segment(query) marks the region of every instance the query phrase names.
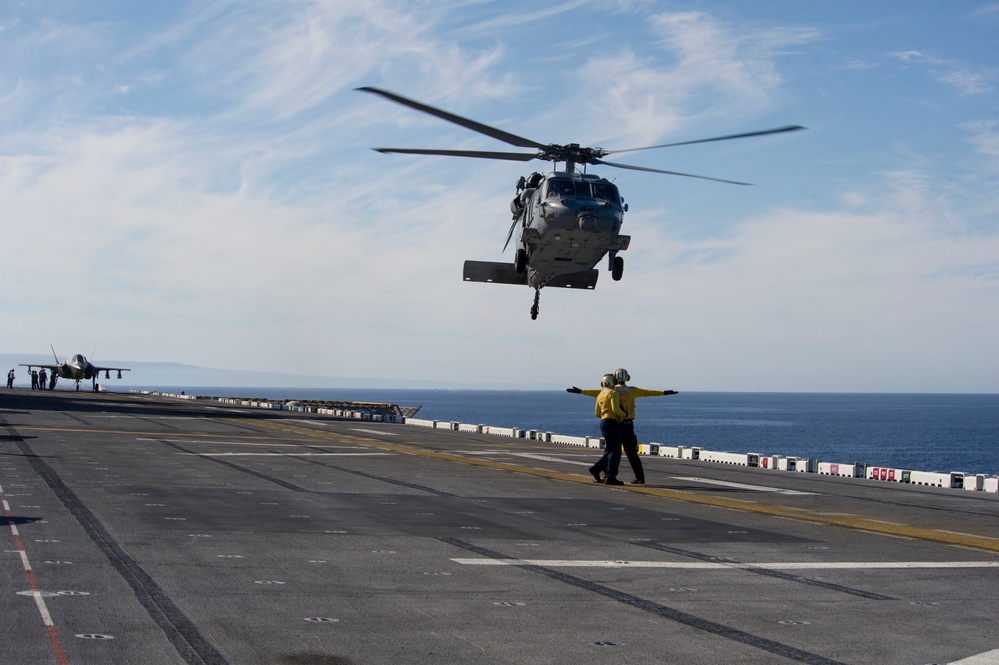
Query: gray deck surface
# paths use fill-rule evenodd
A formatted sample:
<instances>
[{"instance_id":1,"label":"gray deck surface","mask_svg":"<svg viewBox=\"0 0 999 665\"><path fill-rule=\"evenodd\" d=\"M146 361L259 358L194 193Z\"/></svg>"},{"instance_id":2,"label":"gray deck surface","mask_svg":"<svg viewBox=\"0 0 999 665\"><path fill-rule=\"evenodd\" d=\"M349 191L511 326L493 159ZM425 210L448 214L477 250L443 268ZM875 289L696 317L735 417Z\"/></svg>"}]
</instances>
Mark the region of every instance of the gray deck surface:
<instances>
[{"instance_id":1,"label":"gray deck surface","mask_svg":"<svg viewBox=\"0 0 999 665\"><path fill-rule=\"evenodd\" d=\"M644 457L648 486L616 488L593 484L586 470L599 451L501 437L178 401L149 396L13 390L0 393L0 481L6 525L0 529L0 663L160 664L177 663L317 665L395 663L805 663L904 664L999 663L999 495Z\"/></svg>"}]
</instances>

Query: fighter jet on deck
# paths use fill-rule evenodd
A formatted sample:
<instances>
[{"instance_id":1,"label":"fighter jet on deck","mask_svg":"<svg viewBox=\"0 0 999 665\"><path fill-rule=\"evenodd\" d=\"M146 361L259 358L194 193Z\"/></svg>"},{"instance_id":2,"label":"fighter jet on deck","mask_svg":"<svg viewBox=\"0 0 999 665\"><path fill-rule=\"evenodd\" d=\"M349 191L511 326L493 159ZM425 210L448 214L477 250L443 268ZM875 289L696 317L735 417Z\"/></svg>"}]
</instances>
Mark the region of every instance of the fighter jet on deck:
<instances>
[{"instance_id":1,"label":"fighter jet on deck","mask_svg":"<svg viewBox=\"0 0 999 665\"><path fill-rule=\"evenodd\" d=\"M77 354L64 361L60 361L53 347L50 345L57 364L19 364L29 368L29 372L34 368L45 368L50 371L52 376L76 381L76 391L80 390L80 381L88 379L93 380L93 389L97 391L97 382L100 372L105 372L105 379L110 379L110 372L115 370L118 374L117 378L121 380L123 371L132 371L128 368L106 367L95 366L83 354Z\"/></svg>"}]
</instances>

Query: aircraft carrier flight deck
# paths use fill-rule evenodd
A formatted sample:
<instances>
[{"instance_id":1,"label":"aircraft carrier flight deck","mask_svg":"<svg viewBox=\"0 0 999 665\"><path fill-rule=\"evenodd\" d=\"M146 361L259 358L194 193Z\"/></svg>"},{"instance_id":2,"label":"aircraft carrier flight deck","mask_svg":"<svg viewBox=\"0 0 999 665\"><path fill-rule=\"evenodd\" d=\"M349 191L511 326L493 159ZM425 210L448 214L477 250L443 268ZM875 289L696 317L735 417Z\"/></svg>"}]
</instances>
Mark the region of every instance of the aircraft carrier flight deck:
<instances>
[{"instance_id":1,"label":"aircraft carrier flight deck","mask_svg":"<svg viewBox=\"0 0 999 665\"><path fill-rule=\"evenodd\" d=\"M391 663L863 664L999 663L999 494L762 469L645 455L647 485L596 485L587 470L601 451L535 440L144 395L15 390L0 393L0 491L5 525L0 530L0 662L7 664L192 664L361 665ZM620 477L631 479L626 459Z\"/></svg>"}]
</instances>

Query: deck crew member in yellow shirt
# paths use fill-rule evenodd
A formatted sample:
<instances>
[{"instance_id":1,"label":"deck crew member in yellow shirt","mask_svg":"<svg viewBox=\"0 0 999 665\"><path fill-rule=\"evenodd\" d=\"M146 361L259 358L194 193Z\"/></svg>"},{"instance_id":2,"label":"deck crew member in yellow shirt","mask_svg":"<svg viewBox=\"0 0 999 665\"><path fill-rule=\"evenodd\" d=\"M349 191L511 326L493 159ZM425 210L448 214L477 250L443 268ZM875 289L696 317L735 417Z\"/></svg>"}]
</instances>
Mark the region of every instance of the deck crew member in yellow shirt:
<instances>
[{"instance_id":1,"label":"deck crew member in yellow shirt","mask_svg":"<svg viewBox=\"0 0 999 665\"><path fill-rule=\"evenodd\" d=\"M627 414L621 407L621 400L619 394L614 388L614 376L606 373L601 380L601 389L596 396L595 414L600 420L600 430L605 442L604 455L588 470L594 477L596 482L602 482L608 485L623 485L623 482L617 479L618 470L622 453L621 423ZM605 479L601 480L601 471L606 474Z\"/></svg>"},{"instance_id":2,"label":"deck crew member in yellow shirt","mask_svg":"<svg viewBox=\"0 0 999 665\"><path fill-rule=\"evenodd\" d=\"M631 376L625 368L618 368L613 375L615 383L615 391L619 393L621 406L627 414L621 424L621 434L623 449L636 476L631 484L645 484L644 469L638 451L638 441L634 431L635 403L636 399L642 397L671 395L679 393L673 390L657 390L640 388L626 385ZM567 392L597 397L601 391L595 390L583 390L573 386Z\"/></svg>"}]
</instances>

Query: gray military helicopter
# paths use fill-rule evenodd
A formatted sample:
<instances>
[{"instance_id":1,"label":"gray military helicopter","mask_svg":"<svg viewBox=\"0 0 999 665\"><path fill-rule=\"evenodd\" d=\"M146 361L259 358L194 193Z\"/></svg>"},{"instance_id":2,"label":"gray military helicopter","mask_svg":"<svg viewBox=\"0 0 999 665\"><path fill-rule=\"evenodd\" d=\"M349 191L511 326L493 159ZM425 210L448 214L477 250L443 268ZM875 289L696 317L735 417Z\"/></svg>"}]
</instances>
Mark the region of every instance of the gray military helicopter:
<instances>
[{"instance_id":1,"label":"gray military helicopter","mask_svg":"<svg viewBox=\"0 0 999 665\"><path fill-rule=\"evenodd\" d=\"M530 318L536 319L539 312L540 290L544 287L595 289L599 273L595 267L606 255L612 278L617 282L623 276L624 260L618 253L628 249L631 238L620 233L627 205L614 184L605 178L579 171L576 166L600 165L632 170L696 178L743 186L748 183L606 161L608 155L796 131L806 128L796 125L709 138L618 150L583 147L578 144L543 144L451 113L376 87L362 87L357 90L374 94L521 148L531 148L535 152L513 152L396 148L374 148L377 152L479 158L527 162L535 159L553 162L553 171L547 174L534 173L517 181L516 194L511 204L513 220L504 245L504 252L516 232L514 262L464 261L464 281L527 285L536 290ZM565 163L564 171L557 171L558 163Z\"/></svg>"}]
</instances>

